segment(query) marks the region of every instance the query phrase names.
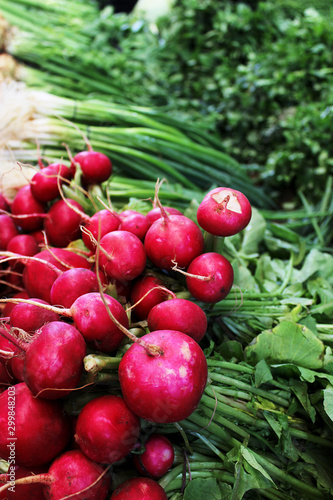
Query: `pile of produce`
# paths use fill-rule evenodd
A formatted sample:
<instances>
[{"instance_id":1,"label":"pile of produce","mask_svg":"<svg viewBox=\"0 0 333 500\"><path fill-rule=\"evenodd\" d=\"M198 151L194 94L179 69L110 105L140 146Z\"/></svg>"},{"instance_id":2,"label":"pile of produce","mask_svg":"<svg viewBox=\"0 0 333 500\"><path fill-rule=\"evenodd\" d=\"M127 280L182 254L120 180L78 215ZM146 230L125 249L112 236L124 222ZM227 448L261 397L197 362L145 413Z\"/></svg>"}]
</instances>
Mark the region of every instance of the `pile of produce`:
<instances>
[{"instance_id":1,"label":"pile of produce","mask_svg":"<svg viewBox=\"0 0 333 500\"><path fill-rule=\"evenodd\" d=\"M283 210L252 169L233 157L206 123L182 119L157 102L165 86L144 92L136 83L143 60L128 59L126 72L119 79L110 77L133 50L131 36L120 35L130 17L112 15L110 8L99 12L96 3L78 0L38 3L19 0L10 4L0 0L0 9L10 24L4 24L8 50L26 65L16 67L15 81L6 78L0 86L1 122L0 234L0 499L40 499L143 500L256 499L291 500L327 499L333 497L333 334L332 177L327 176L324 189L314 203L304 192L298 192L297 210ZM137 44L152 40L146 51L159 51L155 32L139 21ZM157 68L148 65L145 84ZM114 44L104 43L113 28ZM123 84L132 68L126 93ZM135 22L125 28L134 35ZM40 43L40 27L45 35ZM34 22L38 12L40 26Z\"/></svg>"}]
</instances>

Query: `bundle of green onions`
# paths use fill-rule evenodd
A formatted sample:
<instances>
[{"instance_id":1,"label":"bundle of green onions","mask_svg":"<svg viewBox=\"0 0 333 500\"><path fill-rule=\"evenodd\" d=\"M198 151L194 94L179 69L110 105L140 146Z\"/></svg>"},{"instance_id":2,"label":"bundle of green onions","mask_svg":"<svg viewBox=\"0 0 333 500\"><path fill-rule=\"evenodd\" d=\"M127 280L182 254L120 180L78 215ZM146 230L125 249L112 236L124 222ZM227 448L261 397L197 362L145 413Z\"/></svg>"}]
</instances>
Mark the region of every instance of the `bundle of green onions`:
<instances>
[{"instance_id":1,"label":"bundle of green onions","mask_svg":"<svg viewBox=\"0 0 333 500\"><path fill-rule=\"evenodd\" d=\"M15 141L7 140L6 145L11 155L21 162L38 161L37 142L40 146L42 155L52 161L62 159L66 160L67 154L64 144L65 142L73 154L87 147L84 140L85 135L93 148L109 156L114 165L114 174L155 182L157 178L166 178L171 184L178 184L193 193L187 193L187 197L196 198L198 194L216 185L231 185L242 192L258 206L269 206L270 200L262 191L253 184L246 173L246 169L219 148L211 143L206 133L202 133L192 125L183 124L178 128L175 122L166 115L149 109L131 106L122 106L95 99L81 101L55 96L46 92L29 90L21 87L7 92L5 86L1 98L8 110L5 121L2 125L4 138L9 135L6 131L6 122L11 125L12 105L14 110L20 105L25 110L23 119L15 131Z\"/></svg>"}]
</instances>

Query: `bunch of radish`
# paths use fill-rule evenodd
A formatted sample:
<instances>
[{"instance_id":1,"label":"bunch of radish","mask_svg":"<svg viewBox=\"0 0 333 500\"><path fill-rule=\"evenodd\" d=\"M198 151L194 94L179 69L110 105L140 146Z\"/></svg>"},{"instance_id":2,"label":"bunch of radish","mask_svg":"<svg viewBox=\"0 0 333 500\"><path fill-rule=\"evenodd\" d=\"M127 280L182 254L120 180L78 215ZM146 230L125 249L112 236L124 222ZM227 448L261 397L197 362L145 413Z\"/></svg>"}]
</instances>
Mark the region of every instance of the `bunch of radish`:
<instances>
[{"instance_id":1,"label":"bunch of radish","mask_svg":"<svg viewBox=\"0 0 333 500\"><path fill-rule=\"evenodd\" d=\"M153 434L144 440L144 453L132 455L143 443L143 421L158 424L176 423L187 418L197 407L207 383L208 372L206 359L201 344L207 330L207 319L204 308L224 299L232 288L234 276L231 263L220 253L206 250L207 237L221 238L236 234L247 226L251 217L251 206L243 194L230 188L222 187L212 190L202 199L195 222L175 208L162 206L156 193L154 207L146 214L131 210L117 211L107 207L91 215L85 214L81 204L64 196L62 185L80 179L81 193L89 186L111 180L112 164L106 156L89 148L73 157L69 168L59 162L40 168L30 183L20 189L12 202L0 195L0 264L1 268L0 383L0 429L9 429L0 435L0 458L8 461L9 472L0 476L0 498L19 498L19 490L26 499L38 483L40 498L104 499L112 492L112 499L166 499L166 494L156 481L172 467L174 458L172 443L164 436ZM85 390L87 379L83 364L88 352L121 357L117 372L117 383L109 388L102 386L97 394ZM115 487L111 479L113 467L131 456L138 476ZM88 396L75 418L65 410L74 394L81 392ZM12 465L8 443L12 435L15 446L15 481L9 480ZM15 430L7 423L11 399L15 402Z\"/></svg>"}]
</instances>

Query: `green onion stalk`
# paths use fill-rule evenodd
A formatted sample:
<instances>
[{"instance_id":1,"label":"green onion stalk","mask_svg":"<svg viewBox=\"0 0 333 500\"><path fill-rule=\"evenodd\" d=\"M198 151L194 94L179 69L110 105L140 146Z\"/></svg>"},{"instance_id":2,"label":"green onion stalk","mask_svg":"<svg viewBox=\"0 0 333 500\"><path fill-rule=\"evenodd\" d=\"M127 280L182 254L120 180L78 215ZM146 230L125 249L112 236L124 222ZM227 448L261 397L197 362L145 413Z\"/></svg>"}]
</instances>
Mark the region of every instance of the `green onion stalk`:
<instances>
[{"instance_id":1,"label":"green onion stalk","mask_svg":"<svg viewBox=\"0 0 333 500\"><path fill-rule=\"evenodd\" d=\"M87 148L87 139L93 148L109 156L114 165L114 174L154 182L159 178L165 178L171 184L177 184L193 192L202 193L215 185L230 185L241 191L258 205L267 205L267 196L250 181L244 168L220 149L199 143L187 137L183 130L161 123L151 115L144 114L97 100L85 101L75 101L71 99L57 97L44 92L26 90L22 95L22 99L28 102L32 111L31 119L21 126L21 130L15 132L20 140L19 149L16 142L8 142L9 154L22 162L31 159L31 149L35 150L37 159L36 141L38 141L42 156L51 160L63 158L68 160L64 142L72 154ZM112 190L112 177L109 185ZM25 151L29 152L25 158Z\"/></svg>"}]
</instances>

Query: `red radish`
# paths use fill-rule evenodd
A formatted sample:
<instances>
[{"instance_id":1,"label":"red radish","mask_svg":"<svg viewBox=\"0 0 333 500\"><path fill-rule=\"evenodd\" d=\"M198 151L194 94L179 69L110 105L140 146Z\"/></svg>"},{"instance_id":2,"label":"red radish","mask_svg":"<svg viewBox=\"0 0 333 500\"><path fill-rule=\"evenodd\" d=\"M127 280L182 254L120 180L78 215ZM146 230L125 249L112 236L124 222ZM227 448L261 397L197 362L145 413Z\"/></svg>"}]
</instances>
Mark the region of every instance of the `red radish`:
<instances>
[{"instance_id":1,"label":"red radish","mask_svg":"<svg viewBox=\"0 0 333 500\"><path fill-rule=\"evenodd\" d=\"M86 342L90 343L98 350L106 353L110 353L118 348L125 338L124 334L109 316L108 311L99 293L95 292L91 292L80 296L72 305L70 309L70 315L73 319L76 326L83 336ZM104 295L105 300L113 316L127 329L129 325L126 313L121 304L114 298L108 295Z\"/></svg>"},{"instance_id":2,"label":"red radish","mask_svg":"<svg viewBox=\"0 0 333 500\"><path fill-rule=\"evenodd\" d=\"M87 259L69 250L58 248L54 248L50 251L48 250L44 250L38 254L38 261L34 260L34 258L25 260L26 264L23 273L23 282L27 292L30 297L37 297L42 299L49 303L51 302L50 295L50 291L54 281L62 272L67 270L72 267L89 268L91 267ZM45 261L45 264L39 261ZM50 264L54 267L51 267L47 264Z\"/></svg>"},{"instance_id":3,"label":"red radish","mask_svg":"<svg viewBox=\"0 0 333 500\"><path fill-rule=\"evenodd\" d=\"M84 224L84 228L82 230L82 239L86 247L91 250L95 252L96 245L93 238L98 241L106 234L113 231L117 230L119 226L120 222L119 218L113 213L109 209L105 209L97 212Z\"/></svg>"},{"instance_id":4,"label":"red radish","mask_svg":"<svg viewBox=\"0 0 333 500\"><path fill-rule=\"evenodd\" d=\"M71 179L75 176L76 168L75 164L71 163L70 167L62 163L56 162L51 163L47 166L50 167L54 169L60 176L66 179Z\"/></svg>"},{"instance_id":5,"label":"red radish","mask_svg":"<svg viewBox=\"0 0 333 500\"><path fill-rule=\"evenodd\" d=\"M58 399L70 393L72 389L76 388L80 380L83 370L83 360L86 354L86 344L81 334L76 328L71 325L61 321L54 321L43 326L33 338L31 343L27 345L26 350L24 369L24 377L26 384L33 394L45 399Z\"/></svg>"},{"instance_id":6,"label":"red radish","mask_svg":"<svg viewBox=\"0 0 333 500\"><path fill-rule=\"evenodd\" d=\"M80 152L74 156L73 161L79 164L82 172L82 179L84 183L89 185L94 184L99 184L109 179L112 173L112 164L110 160L107 156L102 153L92 150L90 147L89 150Z\"/></svg>"},{"instance_id":7,"label":"red radish","mask_svg":"<svg viewBox=\"0 0 333 500\"><path fill-rule=\"evenodd\" d=\"M7 389L0 397L0 426L3 430L0 435L0 457L6 460L10 458L11 451L10 444L15 450L16 466L31 467L47 464L61 453L68 443L70 436L70 425L68 417L63 412L62 405L57 401L50 401L39 398L35 398L25 383L19 383ZM15 413L15 427L11 428L8 424L9 409Z\"/></svg>"},{"instance_id":8,"label":"red radish","mask_svg":"<svg viewBox=\"0 0 333 500\"><path fill-rule=\"evenodd\" d=\"M226 297L229 293L233 284L234 274L231 263L223 256L214 252L209 252L199 256L193 260L188 269L186 279L187 288L194 298L203 302L210 303L215 303L220 301Z\"/></svg>"},{"instance_id":9,"label":"red radish","mask_svg":"<svg viewBox=\"0 0 333 500\"><path fill-rule=\"evenodd\" d=\"M99 288L98 280L96 275L97 274L90 270L85 268L73 268L66 271L57 278L54 282L51 289L50 294L51 303L55 305L60 305L66 308L71 307L75 300L82 295L91 292L97 292Z\"/></svg>"},{"instance_id":10,"label":"red radish","mask_svg":"<svg viewBox=\"0 0 333 500\"><path fill-rule=\"evenodd\" d=\"M82 206L74 200L66 199L60 199L54 203L48 212L48 215L44 222L44 228L49 244L59 247L65 247L72 241L81 237L81 231L80 226L85 217Z\"/></svg>"},{"instance_id":11,"label":"red radish","mask_svg":"<svg viewBox=\"0 0 333 500\"><path fill-rule=\"evenodd\" d=\"M32 256L36 254L39 250L39 248L36 239L30 234L18 234L11 239L7 247L7 251L13 252L25 256Z\"/></svg>"},{"instance_id":12,"label":"red radish","mask_svg":"<svg viewBox=\"0 0 333 500\"><path fill-rule=\"evenodd\" d=\"M141 429L140 420L126 405L122 397L114 395L103 395L92 400L83 407L77 419L75 439L81 450L87 457L96 462L112 464L126 457L137 443Z\"/></svg>"},{"instance_id":13,"label":"red radish","mask_svg":"<svg viewBox=\"0 0 333 500\"><path fill-rule=\"evenodd\" d=\"M187 268L193 259L202 253L204 248L204 239L200 229L197 224L190 219L182 215L164 215L163 217L155 221L148 231L145 238L144 245L146 250L147 256L156 267L166 270L170 270L174 267L175 263L182 268Z\"/></svg>"},{"instance_id":14,"label":"red radish","mask_svg":"<svg viewBox=\"0 0 333 500\"><path fill-rule=\"evenodd\" d=\"M37 241L32 235L28 234L19 234L13 237L8 244L7 251L19 254L23 256L32 256L36 255L39 251L39 247ZM24 263L17 261L12 261L11 267L21 271L22 271L24 267Z\"/></svg>"},{"instance_id":15,"label":"red radish","mask_svg":"<svg viewBox=\"0 0 333 500\"><path fill-rule=\"evenodd\" d=\"M30 232L42 229L44 217L46 217L44 204L41 203L35 199L31 191L31 186L28 184L19 189L16 194L11 206L11 210L15 224L20 227L23 231Z\"/></svg>"},{"instance_id":16,"label":"red radish","mask_svg":"<svg viewBox=\"0 0 333 500\"><path fill-rule=\"evenodd\" d=\"M156 220L161 218L162 217L162 213L160 207L155 207L146 214L146 217L148 221L148 226L150 227ZM176 208L168 207L163 207L167 215L183 215L183 213L177 209Z\"/></svg>"},{"instance_id":17,"label":"red radish","mask_svg":"<svg viewBox=\"0 0 333 500\"><path fill-rule=\"evenodd\" d=\"M25 356L25 352L18 348L16 348L13 357L9 360L9 364L10 370L13 374L13 377L19 382L23 382L25 381L24 372Z\"/></svg>"},{"instance_id":18,"label":"red radish","mask_svg":"<svg viewBox=\"0 0 333 500\"><path fill-rule=\"evenodd\" d=\"M140 239L130 232L117 230L107 234L100 240L100 244L96 251L99 253L99 267L113 280L130 281L136 278L142 273L145 268L146 262L146 254L144 246Z\"/></svg>"},{"instance_id":19,"label":"red radish","mask_svg":"<svg viewBox=\"0 0 333 500\"><path fill-rule=\"evenodd\" d=\"M111 500L167 500L167 496L164 490L157 481L153 480L154 479L139 477L141 478L132 478L126 481L116 488L111 497Z\"/></svg>"},{"instance_id":20,"label":"red radish","mask_svg":"<svg viewBox=\"0 0 333 500\"><path fill-rule=\"evenodd\" d=\"M59 181L60 186L63 182L60 177L58 182L57 170L51 166L49 166L42 169L34 175L30 183L31 187L31 191L36 200L42 203L46 203L58 198L60 194L59 189L58 183Z\"/></svg>"},{"instance_id":21,"label":"red radish","mask_svg":"<svg viewBox=\"0 0 333 500\"><path fill-rule=\"evenodd\" d=\"M59 315L52 311L42 309L36 305L27 303L20 303L15 305L10 314L10 325L13 327L19 328L23 330L29 334L33 334L36 330L40 328L46 323L59 320ZM47 302L37 298L33 298L32 300L41 303L48 304Z\"/></svg>"},{"instance_id":22,"label":"red radish","mask_svg":"<svg viewBox=\"0 0 333 500\"><path fill-rule=\"evenodd\" d=\"M16 305L15 303L9 303L9 302L5 304L3 310L3 316L5 317L9 317L12 310ZM22 291L24 292L19 292L12 296L14 297L11 298L22 298L26 299L30 297L26 291Z\"/></svg>"},{"instance_id":23,"label":"red radish","mask_svg":"<svg viewBox=\"0 0 333 500\"><path fill-rule=\"evenodd\" d=\"M148 327L150 331L161 330L174 330L182 332L192 337L195 341L200 342L206 333L207 327L207 318L205 312L198 305L191 301L184 299L174 298L158 304L152 308L148 316Z\"/></svg>"},{"instance_id":24,"label":"red radish","mask_svg":"<svg viewBox=\"0 0 333 500\"><path fill-rule=\"evenodd\" d=\"M6 495L4 498L7 500L25 500L29 499L38 500L45 500L46 498L44 494L44 484L33 483L25 485L19 485L15 484L15 480L38 474L43 473L47 471L46 467L40 467L26 468L10 464L7 474L3 474L4 480L0 479L0 487L2 482L13 482L6 491Z\"/></svg>"},{"instance_id":25,"label":"red radish","mask_svg":"<svg viewBox=\"0 0 333 500\"><path fill-rule=\"evenodd\" d=\"M128 231L136 235L139 239L143 241L148 230L149 226L147 218L144 214L137 213L133 213L125 216L123 214L121 217L122 220L118 229Z\"/></svg>"},{"instance_id":26,"label":"red radish","mask_svg":"<svg viewBox=\"0 0 333 500\"><path fill-rule=\"evenodd\" d=\"M144 335L141 339L145 344L158 347L162 352L153 357L146 348L136 343L131 346L123 356L119 366L119 379L124 400L132 411L142 418L157 423L164 423L177 422L186 418L193 412L198 405L206 385L208 375L206 358L198 343L184 333L168 330L161 330Z\"/></svg>"},{"instance_id":27,"label":"red radish","mask_svg":"<svg viewBox=\"0 0 333 500\"><path fill-rule=\"evenodd\" d=\"M150 477L156 479L158 479L165 475L172 466L174 461L174 448L170 440L162 434L155 433L150 435L144 444L145 451L139 455L134 455L134 465L141 475Z\"/></svg>"},{"instance_id":28,"label":"red radish","mask_svg":"<svg viewBox=\"0 0 333 500\"><path fill-rule=\"evenodd\" d=\"M139 277L133 285L131 293L131 303L135 306L133 309L136 317L140 320L147 319L150 310L157 304L168 299L172 295L166 290L162 280L154 276L146 275L147 276Z\"/></svg>"},{"instance_id":29,"label":"red radish","mask_svg":"<svg viewBox=\"0 0 333 500\"><path fill-rule=\"evenodd\" d=\"M111 484L111 478L106 469L90 460L79 450L71 450L63 453L56 458L51 465L48 472L35 475L16 480L15 485L20 487L29 485L30 487L34 484L43 484L45 499L50 500L63 500L66 498L72 498L76 500L105 500L108 494ZM0 489L4 488L8 488L7 484L6 486Z\"/></svg>"},{"instance_id":30,"label":"red radish","mask_svg":"<svg viewBox=\"0 0 333 500\"><path fill-rule=\"evenodd\" d=\"M4 214L0 214L0 225L1 229L0 234L0 250L7 250L7 247L12 238L18 235L20 233L19 232L12 218L8 215Z\"/></svg>"},{"instance_id":31,"label":"red radish","mask_svg":"<svg viewBox=\"0 0 333 500\"><path fill-rule=\"evenodd\" d=\"M223 187L218 187L206 194L199 206L197 212L197 221L202 228L209 233L214 235L224 237L236 234L245 228L250 221L252 212L250 203L244 194L234 189Z\"/></svg>"}]
</instances>

